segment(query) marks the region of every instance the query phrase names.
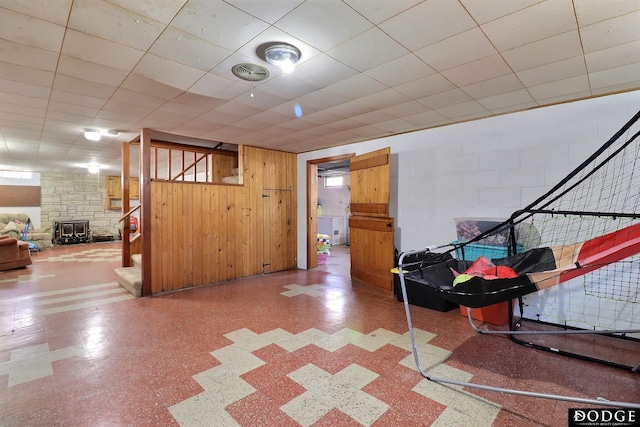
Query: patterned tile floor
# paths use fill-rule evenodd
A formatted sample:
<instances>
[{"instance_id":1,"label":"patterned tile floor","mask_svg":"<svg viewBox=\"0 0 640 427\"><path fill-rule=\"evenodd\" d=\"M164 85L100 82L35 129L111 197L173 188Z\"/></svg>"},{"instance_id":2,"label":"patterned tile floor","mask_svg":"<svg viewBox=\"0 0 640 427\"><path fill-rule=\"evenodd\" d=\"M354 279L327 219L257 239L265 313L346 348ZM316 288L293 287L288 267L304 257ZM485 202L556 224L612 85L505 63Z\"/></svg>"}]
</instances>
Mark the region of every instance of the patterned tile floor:
<instances>
[{"instance_id":1,"label":"patterned tile floor","mask_svg":"<svg viewBox=\"0 0 640 427\"><path fill-rule=\"evenodd\" d=\"M121 262L118 242L54 247L34 256L35 262L29 268L0 272L0 427L8 426L509 426L566 426L568 409L585 405L443 385L423 379L415 368L403 306L396 299L351 282L344 273L325 268L312 271L295 270L242 279L149 298L133 299L115 283L113 270ZM626 401L639 401L640 377L620 370L525 348L502 336L476 335L456 309L446 313L412 306L420 360L436 376L539 392Z\"/></svg>"}]
</instances>

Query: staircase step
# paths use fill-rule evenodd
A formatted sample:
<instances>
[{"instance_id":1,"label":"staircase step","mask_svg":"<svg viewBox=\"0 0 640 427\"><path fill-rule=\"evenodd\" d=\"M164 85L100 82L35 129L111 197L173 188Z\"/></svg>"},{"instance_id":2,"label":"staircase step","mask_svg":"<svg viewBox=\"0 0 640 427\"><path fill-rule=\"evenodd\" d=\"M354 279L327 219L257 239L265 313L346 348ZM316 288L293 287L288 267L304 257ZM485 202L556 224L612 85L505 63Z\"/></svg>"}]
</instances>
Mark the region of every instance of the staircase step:
<instances>
[{"instance_id":1,"label":"staircase step","mask_svg":"<svg viewBox=\"0 0 640 427\"><path fill-rule=\"evenodd\" d=\"M142 292L142 273L140 267L119 267L114 270L118 282L120 286L136 297L140 297Z\"/></svg>"},{"instance_id":2,"label":"staircase step","mask_svg":"<svg viewBox=\"0 0 640 427\"><path fill-rule=\"evenodd\" d=\"M134 254L130 256L133 262L133 267L141 268L142 262L142 258L141 254Z\"/></svg>"}]
</instances>

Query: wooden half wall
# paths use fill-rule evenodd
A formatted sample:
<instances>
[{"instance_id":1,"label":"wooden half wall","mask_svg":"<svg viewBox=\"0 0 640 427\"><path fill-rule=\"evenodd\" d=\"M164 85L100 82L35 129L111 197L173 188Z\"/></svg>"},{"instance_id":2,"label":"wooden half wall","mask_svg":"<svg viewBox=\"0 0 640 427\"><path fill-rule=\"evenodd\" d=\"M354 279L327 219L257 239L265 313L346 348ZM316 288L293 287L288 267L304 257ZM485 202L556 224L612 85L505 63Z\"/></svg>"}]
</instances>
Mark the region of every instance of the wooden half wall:
<instances>
[{"instance_id":1,"label":"wooden half wall","mask_svg":"<svg viewBox=\"0 0 640 427\"><path fill-rule=\"evenodd\" d=\"M296 215L296 154L287 153L244 146L243 158L244 185L223 185L185 182L151 181L151 227L150 232L151 246L151 290L153 294L259 274L265 272L265 264L272 264L268 257L275 253L282 258L277 263L284 269L293 268L297 265L295 245ZM266 223L270 219L269 204L265 202L268 190L283 190L292 196L290 219L283 222Z\"/></svg>"}]
</instances>

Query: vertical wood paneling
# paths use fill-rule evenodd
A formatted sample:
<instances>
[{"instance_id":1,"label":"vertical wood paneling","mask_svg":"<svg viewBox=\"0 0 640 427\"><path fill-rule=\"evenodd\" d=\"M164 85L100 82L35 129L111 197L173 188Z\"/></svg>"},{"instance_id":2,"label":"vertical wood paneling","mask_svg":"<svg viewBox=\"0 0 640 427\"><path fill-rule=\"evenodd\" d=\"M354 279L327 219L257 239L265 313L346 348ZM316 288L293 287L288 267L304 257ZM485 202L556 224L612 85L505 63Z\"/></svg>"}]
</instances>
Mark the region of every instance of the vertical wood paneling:
<instances>
[{"instance_id":1,"label":"vertical wood paneling","mask_svg":"<svg viewBox=\"0 0 640 427\"><path fill-rule=\"evenodd\" d=\"M279 219L275 222L267 221L273 239L267 244L272 247L279 246L277 264L283 268L295 268L295 224L294 220L295 174L295 155L248 147L243 147L244 185L238 186L160 181L155 181L152 186L153 240L152 245L160 250L153 251L153 293L163 292L262 273L265 254L265 210L262 195L266 188L277 188L283 190L277 192L288 194L288 200L273 198L278 202L272 213ZM282 211L292 211L291 218L282 215Z\"/></svg>"}]
</instances>

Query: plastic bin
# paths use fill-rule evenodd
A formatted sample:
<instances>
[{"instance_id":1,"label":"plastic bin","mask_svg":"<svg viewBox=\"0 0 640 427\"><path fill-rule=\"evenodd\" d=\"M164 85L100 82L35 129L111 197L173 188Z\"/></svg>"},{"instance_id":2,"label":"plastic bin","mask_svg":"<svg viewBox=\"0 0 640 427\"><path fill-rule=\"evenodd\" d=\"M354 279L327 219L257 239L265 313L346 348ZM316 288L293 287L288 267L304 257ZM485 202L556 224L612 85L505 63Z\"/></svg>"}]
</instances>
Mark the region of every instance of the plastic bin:
<instances>
[{"instance_id":1,"label":"plastic bin","mask_svg":"<svg viewBox=\"0 0 640 427\"><path fill-rule=\"evenodd\" d=\"M471 308L471 315L473 319L499 326L504 325L508 323L509 306L509 302L504 302L500 303L478 308ZM462 316L467 317L467 307L463 306L460 306L460 312Z\"/></svg>"},{"instance_id":2,"label":"plastic bin","mask_svg":"<svg viewBox=\"0 0 640 427\"><path fill-rule=\"evenodd\" d=\"M481 255L489 259L508 257L508 248L505 246L495 246L472 243L466 245L462 248L456 248L456 257L461 260L473 261L477 260ZM516 252L521 253L525 251L524 245L517 245ZM455 241L452 243L456 244L463 243L460 241Z\"/></svg>"}]
</instances>

